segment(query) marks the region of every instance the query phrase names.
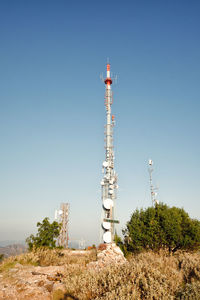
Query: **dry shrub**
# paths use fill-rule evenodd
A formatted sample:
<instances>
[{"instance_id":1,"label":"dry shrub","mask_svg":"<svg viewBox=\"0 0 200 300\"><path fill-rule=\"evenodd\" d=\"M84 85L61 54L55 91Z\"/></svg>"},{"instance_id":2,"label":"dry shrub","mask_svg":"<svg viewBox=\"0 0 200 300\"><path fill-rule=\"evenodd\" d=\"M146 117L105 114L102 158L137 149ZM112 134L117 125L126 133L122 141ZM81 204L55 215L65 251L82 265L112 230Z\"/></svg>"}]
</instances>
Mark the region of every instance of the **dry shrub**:
<instances>
[{"instance_id":1,"label":"dry shrub","mask_svg":"<svg viewBox=\"0 0 200 300\"><path fill-rule=\"evenodd\" d=\"M16 259L12 257L10 257L6 259L0 264L0 273L7 271L12 268L16 266L14 265L18 262L14 260Z\"/></svg>"},{"instance_id":2,"label":"dry shrub","mask_svg":"<svg viewBox=\"0 0 200 300\"><path fill-rule=\"evenodd\" d=\"M200 254L199 252L197 253L192 253L194 254L187 253L181 254L177 256L179 268L182 272L184 277L184 282L186 283L190 283L194 280L200 280Z\"/></svg>"},{"instance_id":3,"label":"dry shrub","mask_svg":"<svg viewBox=\"0 0 200 300\"><path fill-rule=\"evenodd\" d=\"M195 297L199 292L200 285L199 278L199 272L200 258L199 254L178 254L175 256L168 256L164 253L156 254L152 252L147 252L133 256L132 256L128 262L121 266L113 265L98 272L93 271L83 270L81 274L72 276L68 274L65 274L65 282L67 291L72 295L78 299L83 300L95 299L102 300L113 300L118 299L122 300L137 299L165 299L200 299ZM193 277L193 283L187 284L185 286L185 282L191 282L191 274L195 274ZM183 298L187 296L192 298ZM194 283L194 277L196 281Z\"/></svg>"},{"instance_id":4,"label":"dry shrub","mask_svg":"<svg viewBox=\"0 0 200 300\"><path fill-rule=\"evenodd\" d=\"M199 281L197 282L192 282L194 283L184 285L177 291L175 299L186 300L196 300L200 299L200 283Z\"/></svg>"},{"instance_id":5,"label":"dry shrub","mask_svg":"<svg viewBox=\"0 0 200 300\"><path fill-rule=\"evenodd\" d=\"M62 290L58 289L59 290L55 290L53 293L53 297L52 295L53 300L60 300L64 299L64 292Z\"/></svg>"},{"instance_id":6,"label":"dry shrub","mask_svg":"<svg viewBox=\"0 0 200 300\"><path fill-rule=\"evenodd\" d=\"M91 250L96 249L96 246L94 245L90 246L89 247L88 245L87 250Z\"/></svg>"},{"instance_id":7,"label":"dry shrub","mask_svg":"<svg viewBox=\"0 0 200 300\"><path fill-rule=\"evenodd\" d=\"M73 265L84 266L84 267L91 261L95 261L96 259L96 250L94 249L90 251L85 251L85 254L80 254L77 250L77 255L75 250L74 252L73 250L73 255L72 256L72 251L68 250L52 249L42 248L38 248L34 250L17 256L13 256L6 259L0 264L0 271L2 271L7 268L12 268L17 263L19 263L23 265L46 266L51 266L68 265L72 266Z\"/></svg>"},{"instance_id":8,"label":"dry shrub","mask_svg":"<svg viewBox=\"0 0 200 300\"><path fill-rule=\"evenodd\" d=\"M70 250L62 250L56 249L52 250L48 249L37 249L33 254L36 258L38 265L43 266L58 265L56 266L62 265L66 265L77 264L83 266L87 266L85 265L91 261L97 260L96 259L96 251L94 250L87 252L86 250L84 254L81 253L81 254L77 251L73 251L73 255Z\"/></svg>"},{"instance_id":9,"label":"dry shrub","mask_svg":"<svg viewBox=\"0 0 200 300\"><path fill-rule=\"evenodd\" d=\"M108 249L107 248L106 244L102 244L104 243L100 244L98 247L98 250L101 251Z\"/></svg>"}]
</instances>

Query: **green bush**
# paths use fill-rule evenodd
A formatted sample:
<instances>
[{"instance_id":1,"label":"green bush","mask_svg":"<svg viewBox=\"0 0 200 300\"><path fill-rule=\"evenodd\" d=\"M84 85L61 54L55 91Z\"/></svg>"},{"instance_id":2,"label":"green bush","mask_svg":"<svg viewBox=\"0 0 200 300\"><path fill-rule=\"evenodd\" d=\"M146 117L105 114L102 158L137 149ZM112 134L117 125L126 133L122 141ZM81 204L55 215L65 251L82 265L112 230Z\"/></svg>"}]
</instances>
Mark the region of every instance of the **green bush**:
<instances>
[{"instance_id":1,"label":"green bush","mask_svg":"<svg viewBox=\"0 0 200 300\"><path fill-rule=\"evenodd\" d=\"M164 249L168 249L170 253L175 253L178 249L193 250L197 250L200 246L200 221L190 218L188 214L182 209L175 207L171 208L161 203L156 205L155 207L151 207L144 209L136 210L132 215L130 220L127 224L127 226L123 233L125 237L124 240L124 244L129 252L134 252L141 251L145 249L157 250Z\"/></svg>"},{"instance_id":2,"label":"green bush","mask_svg":"<svg viewBox=\"0 0 200 300\"><path fill-rule=\"evenodd\" d=\"M49 221L49 218L45 218L42 222L43 223L37 222L38 232L35 237L33 234L29 236L26 240L29 250L31 250L34 248L46 247L51 248L55 248L56 246L56 239L59 235L61 227L61 226L62 225L55 221L51 224Z\"/></svg>"}]
</instances>

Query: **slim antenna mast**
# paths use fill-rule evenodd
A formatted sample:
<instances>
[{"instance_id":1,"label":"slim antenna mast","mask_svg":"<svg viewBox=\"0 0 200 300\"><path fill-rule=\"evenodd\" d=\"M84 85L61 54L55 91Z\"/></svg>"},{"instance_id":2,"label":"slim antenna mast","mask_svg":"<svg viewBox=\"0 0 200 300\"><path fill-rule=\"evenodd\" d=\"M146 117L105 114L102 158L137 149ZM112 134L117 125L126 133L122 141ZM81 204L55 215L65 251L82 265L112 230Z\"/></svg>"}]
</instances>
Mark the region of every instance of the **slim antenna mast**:
<instances>
[{"instance_id":1,"label":"slim antenna mast","mask_svg":"<svg viewBox=\"0 0 200 300\"><path fill-rule=\"evenodd\" d=\"M153 206L159 203L160 202L156 199L157 193L155 191L159 189L157 187L156 189L153 185L152 177L153 169L153 162L150 158L149 161L149 169L148 167L150 182L150 190L151 196L152 206Z\"/></svg>"}]
</instances>

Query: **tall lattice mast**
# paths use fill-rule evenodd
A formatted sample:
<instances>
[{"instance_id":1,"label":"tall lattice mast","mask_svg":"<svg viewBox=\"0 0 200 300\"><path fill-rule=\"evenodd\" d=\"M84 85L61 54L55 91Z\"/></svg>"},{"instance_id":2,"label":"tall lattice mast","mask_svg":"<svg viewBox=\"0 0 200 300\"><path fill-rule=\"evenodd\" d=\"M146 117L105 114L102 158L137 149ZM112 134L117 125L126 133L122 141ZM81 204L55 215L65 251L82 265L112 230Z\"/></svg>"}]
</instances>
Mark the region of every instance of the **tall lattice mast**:
<instances>
[{"instance_id":1,"label":"tall lattice mast","mask_svg":"<svg viewBox=\"0 0 200 300\"><path fill-rule=\"evenodd\" d=\"M105 85L105 100L106 114L105 137L105 151L106 149L105 161L103 162L103 166L102 171L104 175L101 182L102 192L102 209L101 232L101 242L108 243L112 243L114 239L114 224L120 222L115 220L114 219L114 209L116 197L117 181L117 175L114 169L114 162L113 139L113 129L115 121L114 122L114 117L111 113L111 106L113 102L112 90L111 89L112 81L110 73L110 65L111 64L107 63L107 76L104 81Z\"/></svg>"},{"instance_id":2,"label":"tall lattice mast","mask_svg":"<svg viewBox=\"0 0 200 300\"><path fill-rule=\"evenodd\" d=\"M60 208L60 210L56 211L55 219L57 219L59 223L63 224L62 225L59 237L58 238L58 245L63 247L64 248L68 248L69 234L68 230L69 212L69 203L61 203Z\"/></svg>"}]
</instances>

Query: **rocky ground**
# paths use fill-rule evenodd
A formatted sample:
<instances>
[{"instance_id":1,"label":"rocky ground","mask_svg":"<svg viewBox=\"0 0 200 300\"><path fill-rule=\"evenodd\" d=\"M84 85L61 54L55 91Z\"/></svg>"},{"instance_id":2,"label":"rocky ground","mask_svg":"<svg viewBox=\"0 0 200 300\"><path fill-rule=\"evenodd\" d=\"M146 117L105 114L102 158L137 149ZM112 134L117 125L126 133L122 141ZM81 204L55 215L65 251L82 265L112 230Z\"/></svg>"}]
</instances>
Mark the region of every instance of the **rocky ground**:
<instances>
[{"instance_id":1,"label":"rocky ground","mask_svg":"<svg viewBox=\"0 0 200 300\"><path fill-rule=\"evenodd\" d=\"M0 275L0 299L15 300L24 300L28 299L39 300L48 300L52 299L52 295L55 290L64 290L64 287L62 283L63 275L65 267L63 266L33 267L35 266L23 266L18 263L15 267L8 270L6 274Z\"/></svg>"},{"instance_id":2,"label":"rocky ground","mask_svg":"<svg viewBox=\"0 0 200 300\"><path fill-rule=\"evenodd\" d=\"M0 300L47 300L54 299L52 300L65 299L74 299L73 297L67 296L64 298L61 296L66 292L64 283L65 275L68 271L69 266L65 264L57 266L27 266L16 263L13 267L9 268L4 272L0 272ZM120 249L114 244L107 246L107 248L97 252L97 261L90 262L85 266L89 269L98 270L104 267L114 263L121 264L126 261ZM87 254L87 251L72 251L70 255L72 256L77 255L83 255Z\"/></svg>"}]
</instances>

